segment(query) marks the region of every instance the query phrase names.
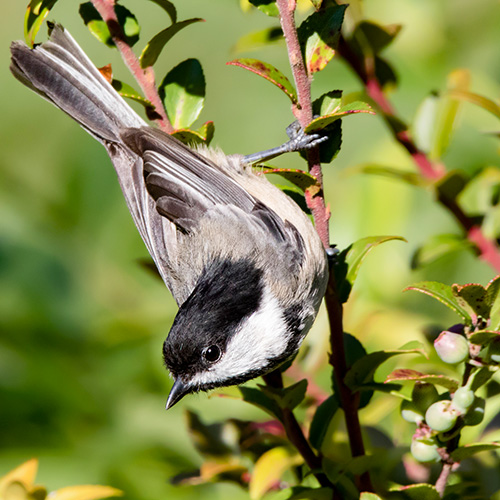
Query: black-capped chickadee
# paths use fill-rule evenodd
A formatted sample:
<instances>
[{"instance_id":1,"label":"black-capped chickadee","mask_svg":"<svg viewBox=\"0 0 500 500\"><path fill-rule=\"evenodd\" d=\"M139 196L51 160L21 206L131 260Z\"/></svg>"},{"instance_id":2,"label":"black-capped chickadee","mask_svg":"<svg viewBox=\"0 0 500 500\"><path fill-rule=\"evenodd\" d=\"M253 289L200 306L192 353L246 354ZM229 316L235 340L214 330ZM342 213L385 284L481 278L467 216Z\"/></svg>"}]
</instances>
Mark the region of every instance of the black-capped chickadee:
<instances>
[{"instance_id":1,"label":"black-capped chickadee","mask_svg":"<svg viewBox=\"0 0 500 500\"><path fill-rule=\"evenodd\" d=\"M220 151L203 147L193 150L169 135L146 124L126 103L104 78L69 34L61 26L55 25L48 41L31 50L21 41L13 42L11 70L17 79L68 114L105 147L114 166L131 215L166 285L179 305L179 310L163 348L164 361L175 380L167 402L167 409L188 393L241 383L273 370L295 354L314 320L326 287L328 273L326 256L321 242L309 219L293 201L261 175L256 176L248 162L258 157L227 156Z\"/></svg>"}]
</instances>

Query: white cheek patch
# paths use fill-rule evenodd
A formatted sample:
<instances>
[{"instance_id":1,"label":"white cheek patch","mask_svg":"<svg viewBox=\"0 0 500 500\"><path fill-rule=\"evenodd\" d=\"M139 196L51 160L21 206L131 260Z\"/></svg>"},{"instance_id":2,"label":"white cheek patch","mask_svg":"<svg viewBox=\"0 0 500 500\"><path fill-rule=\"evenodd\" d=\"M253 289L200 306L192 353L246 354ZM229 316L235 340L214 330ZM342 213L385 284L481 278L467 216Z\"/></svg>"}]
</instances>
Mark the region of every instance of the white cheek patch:
<instances>
[{"instance_id":1,"label":"white cheek patch","mask_svg":"<svg viewBox=\"0 0 500 500\"><path fill-rule=\"evenodd\" d=\"M287 349L289 334L287 325L283 317L282 310L277 300L269 291L265 290L260 308L244 321L240 327L235 333L227 345L226 350L221 359L211 369L197 374L189 381L190 385L194 386L220 382L239 376L248 372L265 368L268 364L270 359L278 357Z\"/></svg>"}]
</instances>

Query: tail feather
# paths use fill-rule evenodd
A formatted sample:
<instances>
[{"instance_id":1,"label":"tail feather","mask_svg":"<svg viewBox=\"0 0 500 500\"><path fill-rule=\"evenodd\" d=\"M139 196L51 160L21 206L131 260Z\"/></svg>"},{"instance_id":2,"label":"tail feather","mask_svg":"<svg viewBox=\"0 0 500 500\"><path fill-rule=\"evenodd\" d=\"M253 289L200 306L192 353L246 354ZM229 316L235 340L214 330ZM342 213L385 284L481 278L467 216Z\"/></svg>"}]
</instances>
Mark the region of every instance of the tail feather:
<instances>
[{"instance_id":1,"label":"tail feather","mask_svg":"<svg viewBox=\"0 0 500 500\"><path fill-rule=\"evenodd\" d=\"M64 111L101 142L119 142L119 131L124 128L145 126L145 122L135 113L104 78L70 35L61 25L55 25L47 42L30 50L22 41L13 42L11 46L12 61L10 70L18 80Z\"/></svg>"}]
</instances>

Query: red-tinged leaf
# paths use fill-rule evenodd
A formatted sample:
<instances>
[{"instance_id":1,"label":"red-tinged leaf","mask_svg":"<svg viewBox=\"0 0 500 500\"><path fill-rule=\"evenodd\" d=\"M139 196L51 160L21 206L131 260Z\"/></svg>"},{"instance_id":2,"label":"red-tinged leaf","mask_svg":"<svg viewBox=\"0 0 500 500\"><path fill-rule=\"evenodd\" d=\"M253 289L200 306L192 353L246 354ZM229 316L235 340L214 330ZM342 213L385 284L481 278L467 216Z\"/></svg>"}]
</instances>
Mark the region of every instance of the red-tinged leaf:
<instances>
[{"instance_id":1,"label":"red-tinged leaf","mask_svg":"<svg viewBox=\"0 0 500 500\"><path fill-rule=\"evenodd\" d=\"M231 50L235 53L239 53L254 50L273 44L280 43L284 43L283 33L281 27L277 26L258 31L249 33L240 37Z\"/></svg>"},{"instance_id":2,"label":"red-tinged leaf","mask_svg":"<svg viewBox=\"0 0 500 500\"><path fill-rule=\"evenodd\" d=\"M322 70L334 56L336 47L340 36L340 30L343 22L345 10L347 5L331 6L323 11L312 13L300 26L298 30L298 35L303 51L307 69L310 74L317 72Z\"/></svg>"},{"instance_id":3,"label":"red-tinged leaf","mask_svg":"<svg viewBox=\"0 0 500 500\"><path fill-rule=\"evenodd\" d=\"M480 284L469 283L464 285L452 284L452 290L454 295L463 298L469 305L477 316L479 316L485 319L489 318L490 312L490 306L487 301L486 296L486 289Z\"/></svg>"},{"instance_id":4,"label":"red-tinged leaf","mask_svg":"<svg viewBox=\"0 0 500 500\"><path fill-rule=\"evenodd\" d=\"M283 473L289 469L303 462L302 457L289 449L284 447L275 447L261 455L255 464L252 476L249 485L249 495L251 500L258 500L281 480Z\"/></svg>"},{"instance_id":5,"label":"red-tinged leaf","mask_svg":"<svg viewBox=\"0 0 500 500\"><path fill-rule=\"evenodd\" d=\"M444 387L453 393L459 387L459 383L457 380L441 375L424 374L415 370L407 369L399 369L394 371L386 377L385 383L391 383L397 381L417 381L424 382Z\"/></svg>"},{"instance_id":6,"label":"red-tinged leaf","mask_svg":"<svg viewBox=\"0 0 500 500\"><path fill-rule=\"evenodd\" d=\"M184 28L196 22L203 22L206 20L199 18L194 18L173 24L157 34L147 43L140 56L141 67L144 68L151 66L156 62L161 52L170 39L176 34Z\"/></svg>"},{"instance_id":7,"label":"red-tinged leaf","mask_svg":"<svg viewBox=\"0 0 500 500\"><path fill-rule=\"evenodd\" d=\"M336 258L334 267L334 271L336 275L339 297L342 302L346 302L353 286L362 263L370 251L377 246L388 241L394 240L407 241L399 236L375 236L360 239L341 252Z\"/></svg>"},{"instance_id":8,"label":"red-tinged leaf","mask_svg":"<svg viewBox=\"0 0 500 500\"><path fill-rule=\"evenodd\" d=\"M413 290L426 294L438 300L451 309L463 318L467 325L472 325L472 319L475 315L473 310L463 298L455 296L452 290L452 287L438 282L420 282L405 289L404 291Z\"/></svg>"},{"instance_id":9,"label":"red-tinged leaf","mask_svg":"<svg viewBox=\"0 0 500 500\"><path fill-rule=\"evenodd\" d=\"M246 58L239 59L236 59L225 64L238 66L253 72L269 81L279 88L289 97L293 104L297 104L297 94L295 89L287 77L280 72L277 68L269 64L256 59Z\"/></svg>"},{"instance_id":10,"label":"red-tinged leaf","mask_svg":"<svg viewBox=\"0 0 500 500\"><path fill-rule=\"evenodd\" d=\"M177 20L177 12L174 4L168 0L149 0L155 3L165 10L165 11L169 16L171 20L172 23L175 24Z\"/></svg>"},{"instance_id":11,"label":"red-tinged leaf","mask_svg":"<svg viewBox=\"0 0 500 500\"><path fill-rule=\"evenodd\" d=\"M303 191L314 187L321 188L317 180L314 176L309 173L305 171L296 169L264 168L258 168L265 174L274 174L278 175L292 183Z\"/></svg>"},{"instance_id":12,"label":"red-tinged leaf","mask_svg":"<svg viewBox=\"0 0 500 500\"><path fill-rule=\"evenodd\" d=\"M465 101L472 103L480 107L493 114L498 118L500 118L500 105L494 101L490 99L474 93L462 90L455 89L449 91L447 95L453 99Z\"/></svg>"},{"instance_id":13,"label":"red-tinged leaf","mask_svg":"<svg viewBox=\"0 0 500 500\"><path fill-rule=\"evenodd\" d=\"M48 14L58 0L31 0L25 12L24 27L24 35L26 43L30 47L34 46L36 36Z\"/></svg>"},{"instance_id":14,"label":"red-tinged leaf","mask_svg":"<svg viewBox=\"0 0 500 500\"><path fill-rule=\"evenodd\" d=\"M364 113L375 114L375 113L369 104L359 101L357 101L338 108L331 114L318 117L313 120L305 127L304 131L307 133L312 133L323 129L337 120L353 114Z\"/></svg>"},{"instance_id":15,"label":"red-tinged leaf","mask_svg":"<svg viewBox=\"0 0 500 500\"><path fill-rule=\"evenodd\" d=\"M50 493L50 500L97 500L111 497L122 496L123 492L120 490L108 486L94 485L82 485L78 486L67 487L56 490Z\"/></svg>"},{"instance_id":16,"label":"red-tinged leaf","mask_svg":"<svg viewBox=\"0 0 500 500\"><path fill-rule=\"evenodd\" d=\"M191 58L184 61L179 64L168 73L165 77L159 88L160 96L164 102L167 113L174 129L180 129L189 128L193 122L197 119L202 110L204 103L206 87L204 75L200 62L196 59Z\"/></svg>"},{"instance_id":17,"label":"red-tinged leaf","mask_svg":"<svg viewBox=\"0 0 500 500\"><path fill-rule=\"evenodd\" d=\"M405 497L403 498L410 500L440 500L440 496L434 486L426 483L422 483L420 484L415 484L407 486L400 486L391 488L391 491L397 491L404 492Z\"/></svg>"},{"instance_id":18,"label":"red-tinged leaf","mask_svg":"<svg viewBox=\"0 0 500 500\"><path fill-rule=\"evenodd\" d=\"M204 145L208 146L213 137L214 133L214 125L213 121L208 121L197 130L185 129L179 129L174 131L172 135L182 142L187 145Z\"/></svg>"},{"instance_id":19,"label":"red-tinged leaf","mask_svg":"<svg viewBox=\"0 0 500 500\"><path fill-rule=\"evenodd\" d=\"M460 462L475 455L476 454L485 451L491 451L500 449L500 443L496 442L490 443L473 443L462 446L451 452L451 457L453 461Z\"/></svg>"},{"instance_id":20,"label":"red-tinged leaf","mask_svg":"<svg viewBox=\"0 0 500 500\"><path fill-rule=\"evenodd\" d=\"M397 355L408 354L419 354L427 357L422 344L419 343L413 348L394 350L380 351L370 353L355 362L346 375L344 380L346 384L352 391L356 391L366 384L369 384L373 382L373 376L377 368L387 360Z\"/></svg>"}]
</instances>

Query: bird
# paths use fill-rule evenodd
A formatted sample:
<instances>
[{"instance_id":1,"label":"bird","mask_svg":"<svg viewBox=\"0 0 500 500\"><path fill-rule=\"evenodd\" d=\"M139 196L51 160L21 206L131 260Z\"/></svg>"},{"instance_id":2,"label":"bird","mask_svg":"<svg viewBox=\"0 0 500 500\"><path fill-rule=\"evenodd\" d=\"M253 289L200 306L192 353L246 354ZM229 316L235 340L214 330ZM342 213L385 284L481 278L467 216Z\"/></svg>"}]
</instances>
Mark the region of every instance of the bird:
<instances>
[{"instance_id":1,"label":"bird","mask_svg":"<svg viewBox=\"0 0 500 500\"><path fill-rule=\"evenodd\" d=\"M203 146L191 148L159 129L149 125L129 106L101 74L78 44L61 24L51 24L47 41L30 49L22 40L11 43L11 71L20 82L65 112L105 147L116 172L128 209L161 277L177 303L179 308L162 349L164 362L174 380L165 408L170 408L188 394L242 383L275 370L295 355L314 321L327 286L328 274L327 257L322 242L308 217L293 200L251 167L259 159L287 151L313 147L324 139L315 135L308 136L301 130L282 146L257 155L225 155L220 149Z\"/></svg>"}]
</instances>

